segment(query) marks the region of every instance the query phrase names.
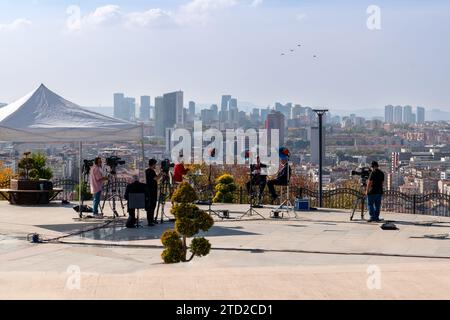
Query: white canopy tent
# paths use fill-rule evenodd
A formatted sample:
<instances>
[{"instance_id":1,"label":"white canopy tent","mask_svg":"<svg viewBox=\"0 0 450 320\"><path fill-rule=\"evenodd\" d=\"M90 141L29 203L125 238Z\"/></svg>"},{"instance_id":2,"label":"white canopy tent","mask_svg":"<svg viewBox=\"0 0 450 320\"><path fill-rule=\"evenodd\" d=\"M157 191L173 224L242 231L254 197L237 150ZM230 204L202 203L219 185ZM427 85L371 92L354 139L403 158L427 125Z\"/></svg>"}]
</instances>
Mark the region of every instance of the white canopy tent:
<instances>
[{"instance_id":1,"label":"white canopy tent","mask_svg":"<svg viewBox=\"0 0 450 320\"><path fill-rule=\"evenodd\" d=\"M0 141L39 143L62 142L79 142L80 178L81 182L82 152L82 142L129 141L136 141L140 140L143 154L143 126L110 117L89 111L61 97L41 84L37 89L20 99L0 109Z\"/></svg>"}]
</instances>

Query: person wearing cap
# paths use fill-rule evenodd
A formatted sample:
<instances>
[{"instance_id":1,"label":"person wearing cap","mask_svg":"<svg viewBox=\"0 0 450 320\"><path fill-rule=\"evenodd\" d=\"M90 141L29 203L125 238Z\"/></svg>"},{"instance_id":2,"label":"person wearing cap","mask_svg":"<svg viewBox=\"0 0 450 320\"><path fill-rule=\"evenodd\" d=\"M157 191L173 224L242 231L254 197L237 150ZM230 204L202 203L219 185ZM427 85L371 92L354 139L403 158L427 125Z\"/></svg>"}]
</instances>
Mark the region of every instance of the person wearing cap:
<instances>
[{"instance_id":1,"label":"person wearing cap","mask_svg":"<svg viewBox=\"0 0 450 320\"><path fill-rule=\"evenodd\" d=\"M145 194L145 204L147 208L149 203L150 197L150 193L148 188L146 184L140 182L139 180L139 176L135 175L133 177L133 183L129 184L126 189L124 197L128 202L129 200L129 195L132 194ZM136 221L135 213L135 209L132 209L128 208L129 217L127 221L126 226L128 228L135 228L137 220Z\"/></svg>"},{"instance_id":2,"label":"person wearing cap","mask_svg":"<svg viewBox=\"0 0 450 320\"><path fill-rule=\"evenodd\" d=\"M154 226L155 221L154 218L155 210L157 206L158 190L158 176L155 170L156 168L157 160L151 158L149 161L148 167L145 172L146 176L146 183L149 190L150 196L149 201L149 205L147 209L147 214L148 226Z\"/></svg>"},{"instance_id":3,"label":"person wearing cap","mask_svg":"<svg viewBox=\"0 0 450 320\"><path fill-rule=\"evenodd\" d=\"M268 181L267 184L271 198L272 205L278 198L278 194L276 193L275 186L287 186L292 173L292 169L289 165L289 159L286 157L281 157L280 160L280 165L276 178Z\"/></svg>"},{"instance_id":4,"label":"person wearing cap","mask_svg":"<svg viewBox=\"0 0 450 320\"><path fill-rule=\"evenodd\" d=\"M370 217L369 222L379 222L383 220L380 216L382 197L384 193L383 187L385 176L383 172L379 168L379 162L373 161L371 166L373 170L370 175L368 181L366 193L368 200L368 206Z\"/></svg>"}]
</instances>

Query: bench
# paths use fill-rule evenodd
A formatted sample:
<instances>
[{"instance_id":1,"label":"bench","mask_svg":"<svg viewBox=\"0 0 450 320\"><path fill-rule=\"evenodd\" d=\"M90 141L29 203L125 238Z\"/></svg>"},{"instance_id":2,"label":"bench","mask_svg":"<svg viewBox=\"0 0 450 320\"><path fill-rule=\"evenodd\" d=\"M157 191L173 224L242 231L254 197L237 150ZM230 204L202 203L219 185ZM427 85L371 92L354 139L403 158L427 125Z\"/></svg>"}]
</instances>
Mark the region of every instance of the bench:
<instances>
[{"instance_id":1,"label":"bench","mask_svg":"<svg viewBox=\"0 0 450 320\"><path fill-rule=\"evenodd\" d=\"M64 191L62 188L56 188L52 190L24 190L4 189L0 189L0 194L10 202L10 204L17 205L31 205L48 204L56 198L60 193Z\"/></svg>"}]
</instances>

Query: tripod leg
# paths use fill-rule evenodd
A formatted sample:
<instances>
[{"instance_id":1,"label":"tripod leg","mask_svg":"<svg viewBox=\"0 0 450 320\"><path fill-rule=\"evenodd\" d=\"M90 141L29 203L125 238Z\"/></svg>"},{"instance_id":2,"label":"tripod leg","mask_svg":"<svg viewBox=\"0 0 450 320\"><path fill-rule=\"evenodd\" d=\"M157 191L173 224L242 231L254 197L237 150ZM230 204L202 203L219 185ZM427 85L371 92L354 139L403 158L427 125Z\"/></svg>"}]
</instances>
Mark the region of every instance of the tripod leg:
<instances>
[{"instance_id":1,"label":"tripod leg","mask_svg":"<svg viewBox=\"0 0 450 320\"><path fill-rule=\"evenodd\" d=\"M355 202L352 213L350 219L350 221L353 221L354 215L358 206L360 199L360 197L357 197L355 201Z\"/></svg>"}]
</instances>

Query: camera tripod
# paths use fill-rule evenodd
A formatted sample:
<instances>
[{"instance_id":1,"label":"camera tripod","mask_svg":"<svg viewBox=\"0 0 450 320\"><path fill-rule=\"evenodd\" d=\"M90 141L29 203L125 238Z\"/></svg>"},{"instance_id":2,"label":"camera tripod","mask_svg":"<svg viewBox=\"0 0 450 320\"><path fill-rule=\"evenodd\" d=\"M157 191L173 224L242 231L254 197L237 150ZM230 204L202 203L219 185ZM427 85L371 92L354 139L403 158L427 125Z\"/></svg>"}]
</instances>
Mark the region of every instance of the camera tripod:
<instances>
[{"instance_id":1,"label":"camera tripod","mask_svg":"<svg viewBox=\"0 0 450 320\"><path fill-rule=\"evenodd\" d=\"M365 194L366 188L367 186L364 184L362 184L360 188L360 190L361 196L358 196L355 201L352 213L351 214L350 221L353 221L353 219L357 209L358 209L358 205L360 205L361 211L361 220L364 220L364 213L366 198L367 198Z\"/></svg>"},{"instance_id":2,"label":"camera tripod","mask_svg":"<svg viewBox=\"0 0 450 320\"><path fill-rule=\"evenodd\" d=\"M119 216L116 206L116 201L120 202L121 207L124 218L126 216L124 203L122 195L120 191L119 185L119 181L118 181L116 172L112 170L108 175L108 182L104 200L103 205L101 206L102 214L107 200L109 201L111 208L113 212L113 218L118 218Z\"/></svg>"},{"instance_id":3,"label":"camera tripod","mask_svg":"<svg viewBox=\"0 0 450 320\"><path fill-rule=\"evenodd\" d=\"M207 212L210 216L215 215L223 220L224 218L224 216L220 215L220 213L212 209L214 194L214 188L212 182L212 164L210 164L209 167L208 186L209 191L208 208Z\"/></svg>"},{"instance_id":4,"label":"camera tripod","mask_svg":"<svg viewBox=\"0 0 450 320\"><path fill-rule=\"evenodd\" d=\"M261 206L260 205L255 203L255 193L253 190L253 178L252 165L250 165L250 208L238 219L241 219L248 215L250 217L256 214L257 215L261 217L261 218L265 220L264 216L259 213L255 208L261 208ZM257 186L260 187L260 185Z\"/></svg>"},{"instance_id":5,"label":"camera tripod","mask_svg":"<svg viewBox=\"0 0 450 320\"><path fill-rule=\"evenodd\" d=\"M161 210L161 218L160 223L163 224L164 222L164 217L169 218L165 213L165 206L167 198L170 196L171 188L170 180L169 177L169 173L165 173L162 177L160 184L158 202L156 213L155 222L159 221L158 220L159 214Z\"/></svg>"}]
</instances>

